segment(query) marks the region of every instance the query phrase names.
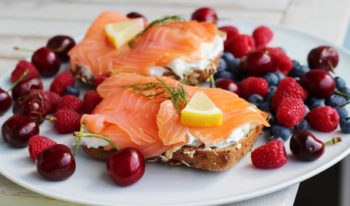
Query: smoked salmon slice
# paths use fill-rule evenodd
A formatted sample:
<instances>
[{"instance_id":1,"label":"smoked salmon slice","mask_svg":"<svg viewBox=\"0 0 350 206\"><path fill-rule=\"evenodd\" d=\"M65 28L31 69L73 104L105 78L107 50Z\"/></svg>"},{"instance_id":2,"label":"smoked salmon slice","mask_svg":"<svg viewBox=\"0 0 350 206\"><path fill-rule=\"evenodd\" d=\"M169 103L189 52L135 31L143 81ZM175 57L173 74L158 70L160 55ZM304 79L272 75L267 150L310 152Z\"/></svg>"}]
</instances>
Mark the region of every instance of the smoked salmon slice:
<instances>
[{"instance_id":1,"label":"smoked salmon slice","mask_svg":"<svg viewBox=\"0 0 350 206\"><path fill-rule=\"evenodd\" d=\"M231 135L232 131L247 123L269 125L264 116L263 112L258 109L253 105L242 99L233 93L220 89L194 87L182 85L189 99L196 91L204 91L217 107L223 111L224 115L223 125L214 127L188 127L180 123L180 116L173 103L167 96L159 92L159 88L154 87L155 83L163 82L170 87L174 87L179 86L180 82L166 77L156 78L127 73L122 73L113 76L104 81L97 89L103 100L95 109L91 115L87 114L83 115L82 120L88 121L86 128L89 132L94 132L105 135L122 148L128 146L138 148L144 154L146 158L158 156L170 148L183 146L189 141L189 134L207 146L215 145L221 142ZM153 86L154 90L148 88L150 93L139 93L139 91L134 89L134 85L145 85L149 87ZM147 87L140 87L143 92L147 90ZM145 94L149 95L154 94L151 98L145 96Z\"/></svg>"},{"instance_id":2,"label":"smoked salmon slice","mask_svg":"<svg viewBox=\"0 0 350 206\"><path fill-rule=\"evenodd\" d=\"M118 53L114 46L109 42L104 30L105 24L121 21L129 19L125 16L116 12L107 11L100 14L97 18L92 24L85 35L82 41L70 50L68 54L70 58L70 62L72 71L79 74L84 75L86 79L91 79L91 77L85 76L89 74L90 76L97 77L103 74L109 74L114 66L112 60L116 58Z\"/></svg>"}]
</instances>

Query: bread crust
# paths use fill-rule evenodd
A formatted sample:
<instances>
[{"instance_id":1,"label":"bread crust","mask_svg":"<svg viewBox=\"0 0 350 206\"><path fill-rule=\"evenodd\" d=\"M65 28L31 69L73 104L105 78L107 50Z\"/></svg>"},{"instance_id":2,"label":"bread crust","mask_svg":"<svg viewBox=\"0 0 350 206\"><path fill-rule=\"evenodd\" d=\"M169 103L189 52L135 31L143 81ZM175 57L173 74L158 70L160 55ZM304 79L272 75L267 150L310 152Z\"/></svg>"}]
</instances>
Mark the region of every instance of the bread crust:
<instances>
[{"instance_id":1,"label":"bread crust","mask_svg":"<svg viewBox=\"0 0 350 206\"><path fill-rule=\"evenodd\" d=\"M165 163L171 165L180 165L180 164L199 169L211 171L223 171L228 169L231 167L244 157L251 149L257 140L258 136L262 133L263 125L258 125L256 128L251 130L249 134L244 137L238 144L233 145L223 148L211 149L200 147L193 147L185 146L173 152L169 151L162 155L158 157L150 159L149 161L156 162L160 162ZM103 147L97 148L89 148L83 145L83 150L91 157L102 160L106 160L117 150L104 150Z\"/></svg>"}]
</instances>

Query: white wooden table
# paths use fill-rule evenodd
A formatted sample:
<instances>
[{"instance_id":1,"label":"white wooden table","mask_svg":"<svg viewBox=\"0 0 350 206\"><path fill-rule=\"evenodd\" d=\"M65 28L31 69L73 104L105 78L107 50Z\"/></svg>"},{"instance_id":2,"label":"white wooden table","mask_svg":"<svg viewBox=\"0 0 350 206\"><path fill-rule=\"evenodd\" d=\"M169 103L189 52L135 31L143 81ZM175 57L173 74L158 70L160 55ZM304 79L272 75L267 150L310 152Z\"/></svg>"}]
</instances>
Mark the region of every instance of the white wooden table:
<instances>
[{"instance_id":1,"label":"white wooden table","mask_svg":"<svg viewBox=\"0 0 350 206\"><path fill-rule=\"evenodd\" d=\"M46 44L47 39L51 36L62 33L74 36L82 35L91 21L103 10L114 10L126 13L130 11L138 11L146 15L150 20L171 14L189 16L197 7L210 6L216 9L221 18L227 18L280 24L310 33L335 43L342 44L348 24L350 4L350 0L339 0L335 1L323 0L270 0L266 1L254 0L149 0L67 0L60 1L55 0L0 0L0 76L7 70L12 70L19 59L27 57L25 53L17 52L11 49L15 46L35 49ZM0 175L0 206L13 206L26 205L32 206L48 205L57 206L78 205L44 197L29 191L11 182ZM299 185L295 185L283 190L261 197L233 204L237 206L270 206L293 205L297 191Z\"/></svg>"}]
</instances>

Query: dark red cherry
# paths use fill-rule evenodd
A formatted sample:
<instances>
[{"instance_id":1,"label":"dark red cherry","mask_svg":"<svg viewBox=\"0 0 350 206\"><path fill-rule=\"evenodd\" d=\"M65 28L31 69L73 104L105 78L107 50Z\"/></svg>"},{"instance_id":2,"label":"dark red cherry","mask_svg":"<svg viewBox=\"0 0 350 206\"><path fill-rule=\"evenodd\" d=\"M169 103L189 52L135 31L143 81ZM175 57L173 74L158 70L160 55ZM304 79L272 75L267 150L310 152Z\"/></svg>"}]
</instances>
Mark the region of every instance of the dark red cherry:
<instances>
[{"instance_id":1,"label":"dark red cherry","mask_svg":"<svg viewBox=\"0 0 350 206\"><path fill-rule=\"evenodd\" d=\"M71 176L75 171L76 167L76 163L74 157L71 152L69 148L65 145L61 144L56 144L51 146L43 151L38 155L36 165L38 173L45 178L49 180L55 181L59 181L64 180Z\"/></svg>"},{"instance_id":2,"label":"dark red cherry","mask_svg":"<svg viewBox=\"0 0 350 206\"><path fill-rule=\"evenodd\" d=\"M37 124L29 118L23 115L14 115L5 121L5 122L2 126L2 136L5 142L9 144L10 146L19 148L27 146L29 138L32 136L39 134L39 128Z\"/></svg>"},{"instance_id":3,"label":"dark red cherry","mask_svg":"<svg viewBox=\"0 0 350 206\"><path fill-rule=\"evenodd\" d=\"M132 19L133 18L143 18L145 23L147 22L147 18L143 15L137 12L131 12L127 14L127 17Z\"/></svg>"},{"instance_id":4,"label":"dark red cherry","mask_svg":"<svg viewBox=\"0 0 350 206\"><path fill-rule=\"evenodd\" d=\"M239 94L239 88L237 84L233 81L229 79L220 79L218 80L217 80L215 84L217 88L219 88L230 91L237 94L238 96Z\"/></svg>"},{"instance_id":5,"label":"dark red cherry","mask_svg":"<svg viewBox=\"0 0 350 206\"><path fill-rule=\"evenodd\" d=\"M262 50L256 50L258 51L253 51L248 53L247 55L242 58L240 65L241 71L247 75L254 76L256 76L264 74L268 72L272 72L276 69L273 65L272 59L268 53Z\"/></svg>"},{"instance_id":6,"label":"dark red cherry","mask_svg":"<svg viewBox=\"0 0 350 206\"><path fill-rule=\"evenodd\" d=\"M34 65L38 70L42 76L47 77L51 77L57 73L60 67L60 61L58 57L54 52L54 51L47 47L42 47L35 51L33 55L31 60Z\"/></svg>"},{"instance_id":7,"label":"dark red cherry","mask_svg":"<svg viewBox=\"0 0 350 206\"><path fill-rule=\"evenodd\" d=\"M12 91L12 95L14 99L16 99L22 96L26 95L32 90L37 89L42 90L43 88L43 84L40 78L33 78L26 81L21 82L14 87Z\"/></svg>"},{"instance_id":8,"label":"dark red cherry","mask_svg":"<svg viewBox=\"0 0 350 206\"><path fill-rule=\"evenodd\" d=\"M333 47L327 46L319 46L319 47L312 49L309 53L307 58L310 69L322 69L328 71L330 71L334 69L338 64L339 60L339 56L337 51Z\"/></svg>"},{"instance_id":9,"label":"dark red cherry","mask_svg":"<svg viewBox=\"0 0 350 206\"><path fill-rule=\"evenodd\" d=\"M194 20L201 22L205 22L216 23L218 19L218 17L214 9L207 7L203 7L198 9L192 14L191 19Z\"/></svg>"},{"instance_id":10,"label":"dark red cherry","mask_svg":"<svg viewBox=\"0 0 350 206\"><path fill-rule=\"evenodd\" d=\"M13 113L15 114L19 114L24 115L28 117L34 121L38 123L42 122L46 114L45 110L44 99L40 94L36 93L31 93L29 94L21 97L16 100L14 105L13 108Z\"/></svg>"},{"instance_id":11,"label":"dark red cherry","mask_svg":"<svg viewBox=\"0 0 350 206\"><path fill-rule=\"evenodd\" d=\"M8 94L9 93L1 88L0 89L0 115L1 115L7 111L11 106L12 102L12 99L11 96Z\"/></svg>"},{"instance_id":12,"label":"dark red cherry","mask_svg":"<svg viewBox=\"0 0 350 206\"><path fill-rule=\"evenodd\" d=\"M127 186L132 184L136 182L143 176L145 169L145 164L144 159L142 155L138 150L131 148L126 148L116 152L108 159L107 164L107 169L109 175L115 183L121 186Z\"/></svg>"},{"instance_id":13,"label":"dark red cherry","mask_svg":"<svg viewBox=\"0 0 350 206\"><path fill-rule=\"evenodd\" d=\"M68 52L74 47L76 43L75 43L74 39L66 35L56 35L48 40L47 45L47 47L51 49L59 58L61 61L62 62L68 62L69 60Z\"/></svg>"},{"instance_id":14,"label":"dark red cherry","mask_svg":"<svg viewBox=\"0 0 350 206\"><path fill-rule=\"evenodd\" d=\"M313 69L306 73L301 76L300 83L307 91L311 96L322 99L330 97L334 92L336 88L335 80L333 78L327 71L319 69Z\"/></svg>"},{"instance_id":15,"label":"dark red cherry","mask_svg":"<svg viewBox=\"0 0 350 206\"><path fill-rule=\"evenodd\" d=\"M311 161L319 158L324 152L324 143L318 139L310 132L306 130L301 130L296 132L295 132L291 138L290 143L290 148L294 156L298 159L304 161Z\"/></svg>"}]
</instances>

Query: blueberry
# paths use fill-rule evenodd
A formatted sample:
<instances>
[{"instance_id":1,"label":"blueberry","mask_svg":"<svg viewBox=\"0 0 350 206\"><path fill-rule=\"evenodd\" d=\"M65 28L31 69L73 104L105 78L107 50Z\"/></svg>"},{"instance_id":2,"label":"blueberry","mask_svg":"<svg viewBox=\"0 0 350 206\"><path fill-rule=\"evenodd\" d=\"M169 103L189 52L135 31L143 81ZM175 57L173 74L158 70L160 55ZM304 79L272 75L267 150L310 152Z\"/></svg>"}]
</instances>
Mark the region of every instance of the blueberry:
<instances>
[{"instance_id":1,"label":"blueberry","mask_svg":"<svg viewBox=\"0 0 350 206\"><path fill-rule=\"evenodd\" d=\"M293 65L292 69L289 73L288 75L292 77L299 77L310 70L307 66L301 65L297 61L293 60Z\"/></svg>"},{"instance_id":2,"label":"blueberry","mask_svg":"<svg viewBox=\"0 0 350 206\"><path fill-rule=\"evenodd\" d=\"M227 67L226 67L228 71L233 72L231 73L236 73L238 71L239 63L240 65L240 60L239 58L235 58L231 53L225 53L222 55L222 59L226 62Z\"/></svg>"},{"instance_id":3,"label":"blueberry","mask_svg":"<svg viewBox=\"0 0 350 206\"><path fill-rule=\"evenodd\" d=\"M345 119L342 119L340 122L340 128L343 133L349 134L350 132L350 117L349 117Z\"/></svg>"},{"instance_id":4,"label":"blueberry","mask_svg":"<svg viewBox=\"0 0 350 206\"><path fill-rule=\"evenodd\" d=\"M297 131L302 130L310 130L311 128L309 122L306 120L304 120L298 124L296 130L299 130Z\"/></svg>"},{"instance_id":5,"label":"blueberry","mask_svg":"<svg viewBox=\"0 0 350 206\"><path fill-rule=\"evenodd\" d=\"M350 100L350 88L346 87L338 89L343 93L349 96L345 97L348 99L346 100Z\"/></svg>"},{"instance_id":6,"label":"blueberry","mask_svg":"<svg viewBox=\"0 0 350 206\"><path fill-rule=\"evenodd\" d=\"M263 78L267 81L270 86L274 86L278 85L279 81L280 81L278 76L274 73L270 72L266 74L265 74Z\"/></svg>"},{"instance_id":7,"label":"blueberry","mask_svg":"<svg viewBox=\"0 0 350 206\"><path fill-rule=\"evenodd\" d=\"M281 137L272 135L268 137L267 140L269 142L275 140L279 140L284 141Z\"/></svg>"},{"instance_id":8,"label":"blueberry","mask_svg":"<svg viewBox=\"0 0 350 206\"><path fill-rule=\"evenodd\" d=\"M325 106L325 101L324 99L320 99L311 97L307 99L307 104L309 108L310 109L312 109L310 110L317 108L315 107Z\"/></svg>"},{"instance_id":9,"label":"blueberry","mask_svg":"<svg viewBox=\"0 0 350 206\"><path fill-rule=\"evenodd\" d=\"M336 83L336 88L340 90L341 89L346 87L346 82L343 78L339 77L335 77L334 79Z\"/></svg>"},{"instance_id":10,"label":"blueberry","mask_svg":"<svg viewBox=\"0 0 350 206\"><path fill-rule=\"evenodd\" d=\"M279 71L273 73L276 74L279 80L279 82L286 77L285 76L285 75Z\"/></svg>"},{"instance_id":11,"label":"blueberry","mask_svg":"<svg viewBox=\"0 0 350 206\"><path fill-rule=\"evenodd\" d=\"M337 107L336 109L340 117L340 119L344 119L348 117L349 114L347 109L344 107Z\"/></svg>"},{"instance_id":12,"label":"blueberry","mask_svg":"<svg viewBox=\"0 0 350 206\"><path fill-rule=\"evenodd\" d=\"M223 71L227 69L227 65L225 61L226 60L220 59L217 69L217 72L219 72Z\"/></svg>"},{"instance_id":13,"label":"blueberry","mask_svg":"<svg viewBox=\"0 0 350 206\"><path fill-rule=\"evenodd\" d=\"M267 101L271 101L271 100L277 89L277 87L275 86L270 86L268 89L268 94L267 92L266 99Z\"/></svg>"},{"instance_id":14,"label":"blueberry","mask_svg":"<svg viewBox=\"0 0 350 206\"><path fill-rule=\"evenodd\" d=\"M214 74L214 78L217 79L222 79L220 78L227 79L233 79L234 75L233 77L233 74L227 71L220 71L222 72L218 72Z\"/></svg>"},{"instance_id":15,"label":"blueberry","mask_svg":"<svg viewBox=\"0 0 350 206\"><path fill-rule=\"evenodd\" d=\"M280 125L273 125L271 129L271 133L272 135L280 137L285 141L289 138L291 137L292 133L291 129L285 127Z\"/></svg>"},{"instance_id":16,"label":"blueberry","mask_svg":"<svg viewBox=\"0 0 350 206\"><path fill-rule=\"evenodd\" d=\"M342 106L340 105L346 104L347 100L346 102L346 98L337 94L335 94L331 95L326 101L326 104L330 106L335 107Z\"/></svg>"},{"instance_id":17,"label":"blueberry","mask_svg":"<svg viewBox=\"0 0 350 206\"><path fill-rule=\"evenodd\" d=\"M260 109L266 112L271 112L270 103L268 102L262 102L262 103L258 105L259 109Z\"/></svg>"},{"instance_id":18,"label":"blueberry","mask_svg":"<svg viewBox=\"0 0 350 206\"><path fill-rule=\"evenodd\" d=\"M73 86L68 86L65 90L65 94L67 95L71 95L79 97L80 93L80 91L77 87Z\"/></svg>"},{"instance_id":19,"label":"blueberry","mask_svg":"<svg viewBox=\"0 0 350 206\"><path fill-rule=\"evenodd\" d=\"M264 98L260 95L256 94L253 94L249 96L248 99L249 102L257 106L258 106L263 102Z\"/></svg>"}]
</instances>

